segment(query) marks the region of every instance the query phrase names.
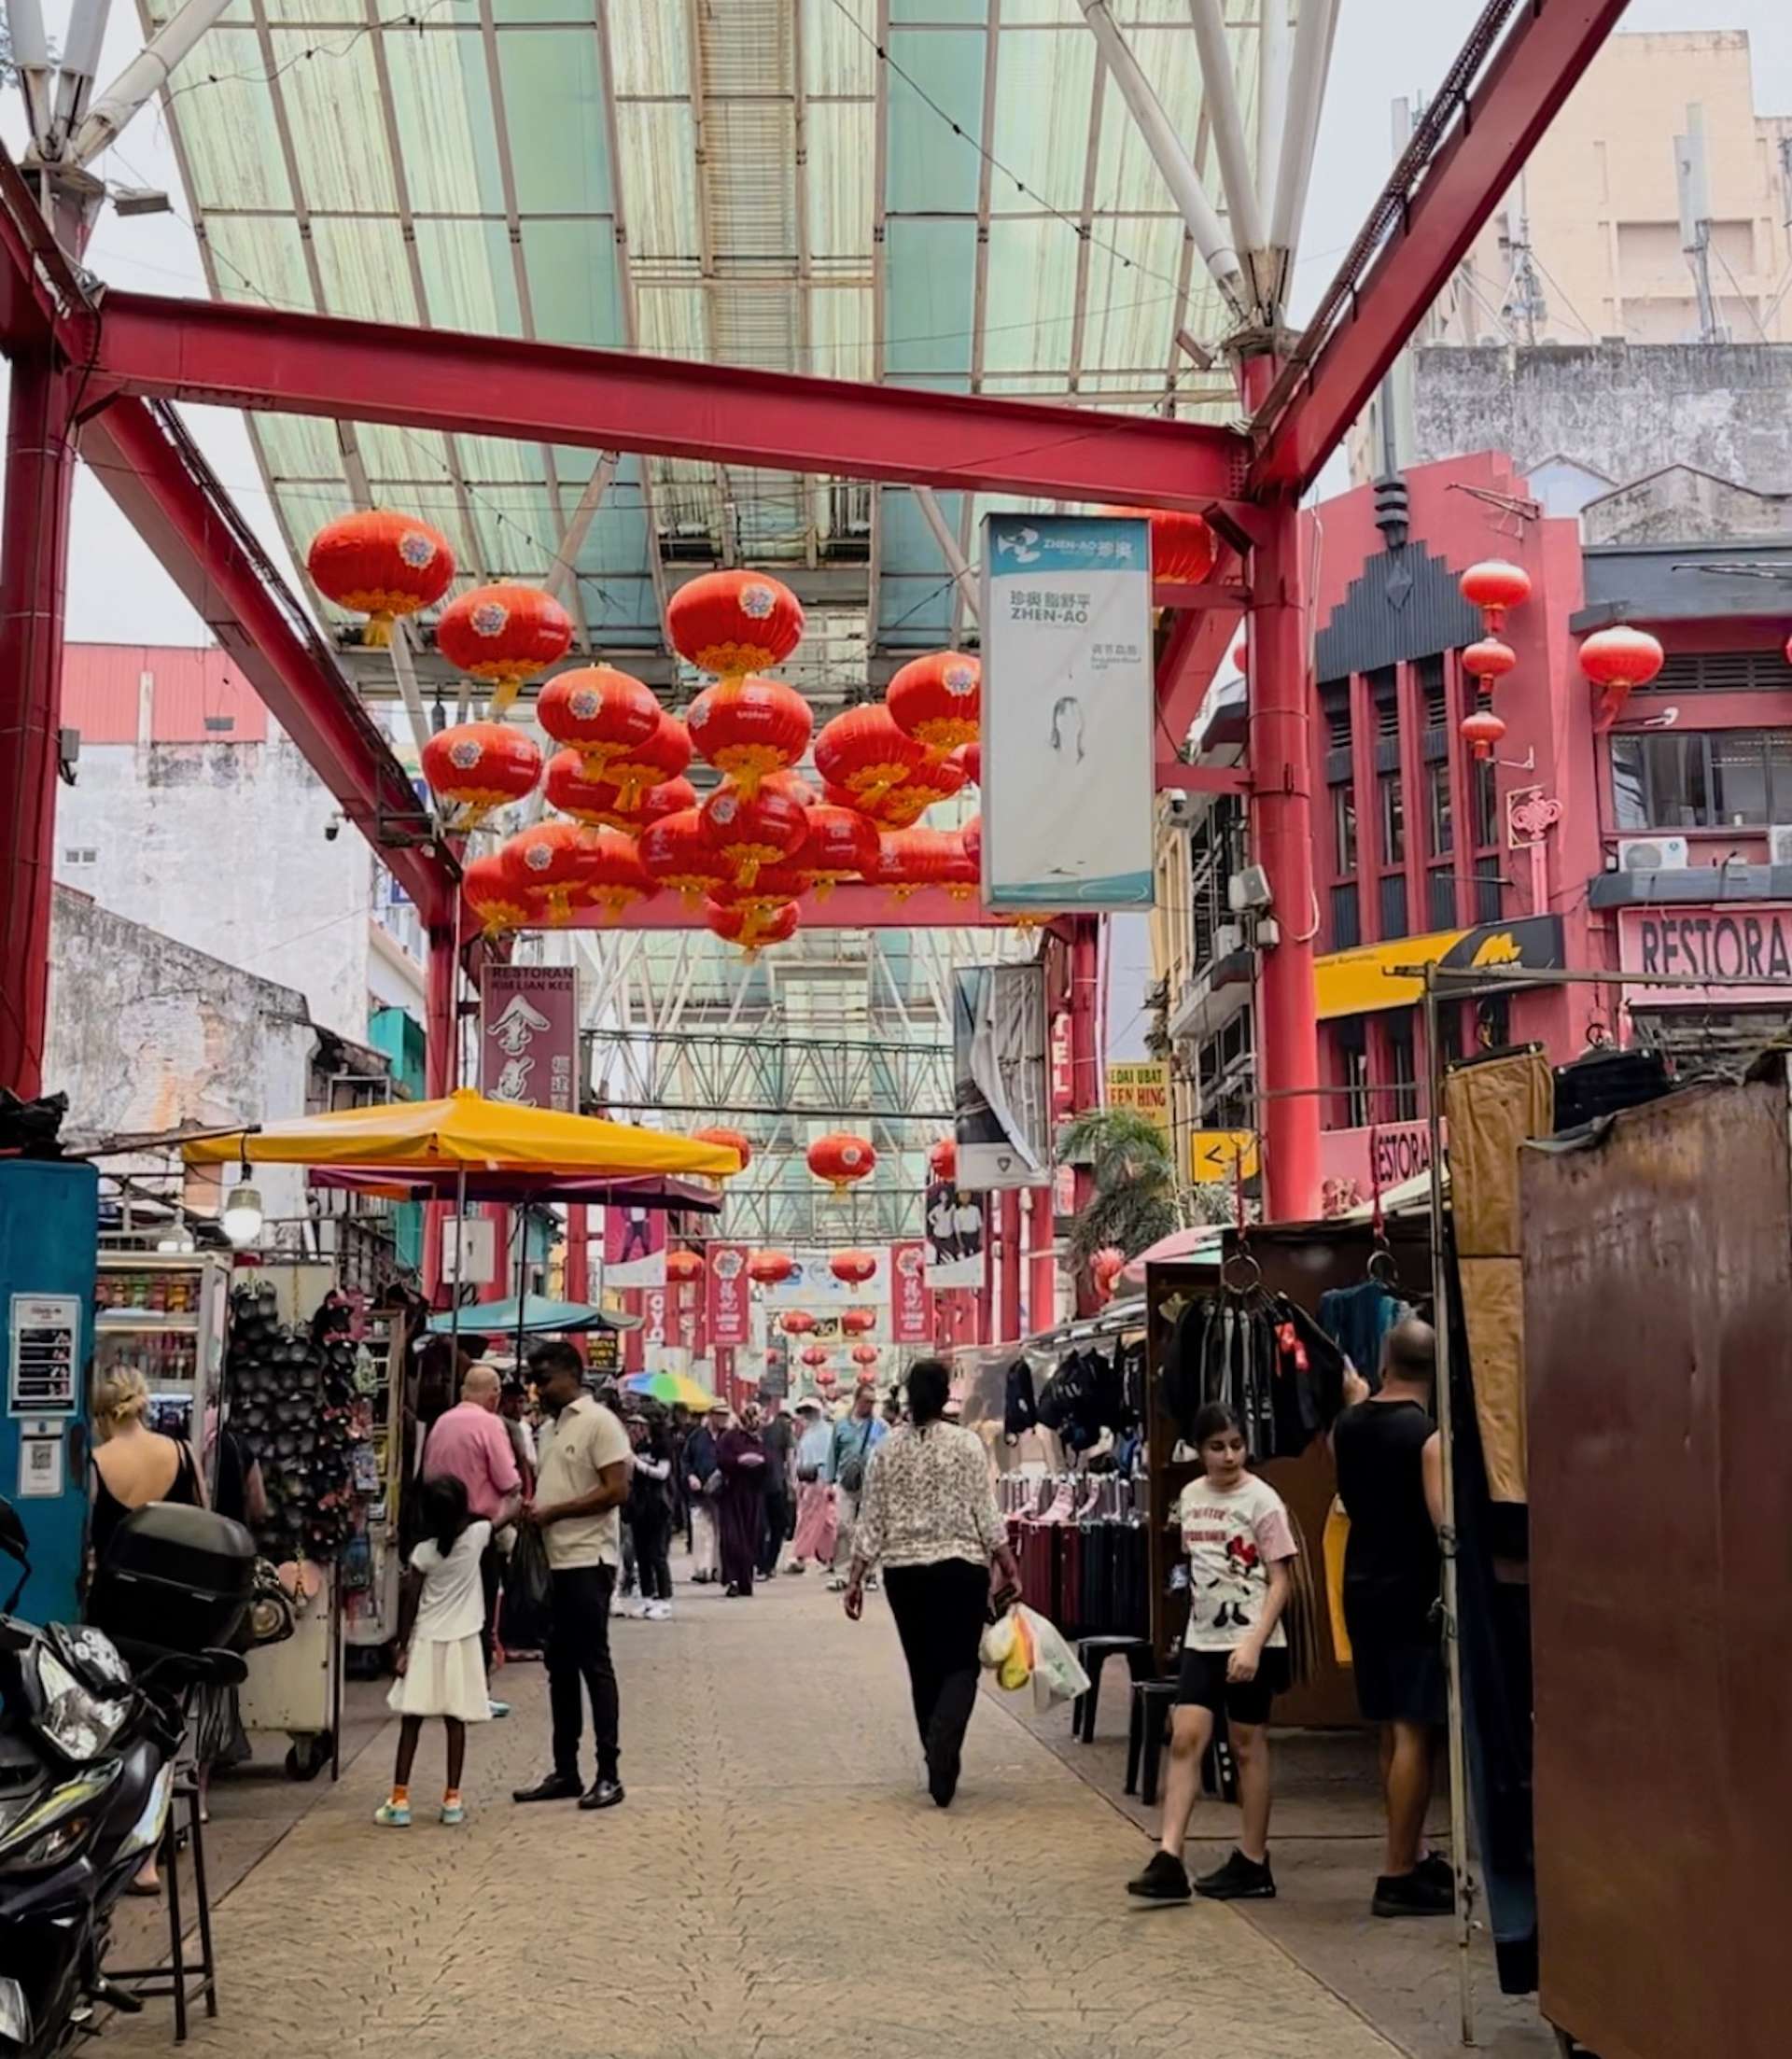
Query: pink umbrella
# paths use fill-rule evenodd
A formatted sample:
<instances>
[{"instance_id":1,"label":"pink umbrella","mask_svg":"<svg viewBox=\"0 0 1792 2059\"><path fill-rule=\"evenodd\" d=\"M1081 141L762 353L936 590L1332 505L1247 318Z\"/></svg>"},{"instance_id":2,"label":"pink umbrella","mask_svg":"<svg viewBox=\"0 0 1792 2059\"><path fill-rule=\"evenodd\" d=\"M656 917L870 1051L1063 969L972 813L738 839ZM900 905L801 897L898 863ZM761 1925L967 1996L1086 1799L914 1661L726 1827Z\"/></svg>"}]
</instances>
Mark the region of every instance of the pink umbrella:
<instances>
[{"instance_id":1,"label":"pink umbrella","mask_svg":"<svg viewBox=\"0 0 1792 2059\"><path fill-rule=\"evenodd\" d=\"M1182 1259L1207 1257L1218 1260L1225 1230L1222 1226L1208 1225L1175 1231L1155 1242L1128 1261L1119 1275L1119 1280L1129 1286L1142 1288L1146 1282L1146 1267Z\"/></svg>"}]
</instances>

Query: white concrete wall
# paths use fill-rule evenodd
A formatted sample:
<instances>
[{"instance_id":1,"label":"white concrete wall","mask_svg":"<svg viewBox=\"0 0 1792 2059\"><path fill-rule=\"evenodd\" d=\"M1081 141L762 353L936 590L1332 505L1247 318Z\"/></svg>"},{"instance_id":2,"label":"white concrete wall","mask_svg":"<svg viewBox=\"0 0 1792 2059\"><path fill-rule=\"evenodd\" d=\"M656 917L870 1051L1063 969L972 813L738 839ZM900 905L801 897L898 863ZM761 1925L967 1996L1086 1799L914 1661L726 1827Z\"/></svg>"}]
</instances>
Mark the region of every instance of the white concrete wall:
<instances>
[{"instance_id":1,"label":"white concrete wall","mask_svg":"<svg viewBox=\"0 0 1792 2059\"><path fill-rule=\"evenodd\" d=\"M63 1137L73 1142L122 1133L288 1119L304 1114L315 1036L301 992L260 979L102 908L72 891L59 890L54 899L49 1020L44 1076L47 1090L70 1096ZM294 1216L304 1212L303 1169L270 1167L257 1170L268 1216Z\"/></svg>"},{"instance_id":2,"label":"white concrete wall","mask_svg":"<svg viewBox=\"0 0 1792 2059\"><path fill-rule=\"evenodd\" d=\"M265 743L88 745L81 753L77 786L58 790L56 879L91 897L102 906L241 969L301 991L316 1023L359 1041L366 1036L372 991L383 1003L420 1007L420 997L386 965L373 987L369 936L375 866L365 841L351 826L325 837L336 804L284 737ZM73 852L93 853L91 863L70 861Z\"/></svg>"}]
</instances>

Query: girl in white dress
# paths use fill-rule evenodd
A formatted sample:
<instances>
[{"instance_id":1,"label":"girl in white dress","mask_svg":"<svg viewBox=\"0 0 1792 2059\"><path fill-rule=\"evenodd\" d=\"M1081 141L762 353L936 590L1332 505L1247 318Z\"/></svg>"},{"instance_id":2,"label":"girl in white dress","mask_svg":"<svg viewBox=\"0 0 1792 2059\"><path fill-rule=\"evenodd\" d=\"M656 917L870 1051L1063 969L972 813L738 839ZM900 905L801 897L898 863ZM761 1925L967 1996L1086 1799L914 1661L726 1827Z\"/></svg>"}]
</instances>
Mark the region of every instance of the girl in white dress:
<instances>
[{"instance_id":1,"label":"girl in white dress","mask_svg":"<svg viewBox=\"0 0 1792 2059\"><path fill-rule=\"evenodd\" d=\"M482 1555L492 1534L489 1521L469 1521L466 1489L458 1478L444 1477L424 1481L419 1493L425 1538L413 1550L401 1601L398 1676L388 1697L388 1705L402 1717L392 1793L375 1813L378 1825L394 1828L410 1827L409 1781L426 1716L441 1716L446 1731L447 1782L441 1812L441 1822L455 1826L466 1821L461 1791L468 1723L487 1720L491 1706L479 1642L485 1613L480 1572Z\"/></svg>"}]
</instances>

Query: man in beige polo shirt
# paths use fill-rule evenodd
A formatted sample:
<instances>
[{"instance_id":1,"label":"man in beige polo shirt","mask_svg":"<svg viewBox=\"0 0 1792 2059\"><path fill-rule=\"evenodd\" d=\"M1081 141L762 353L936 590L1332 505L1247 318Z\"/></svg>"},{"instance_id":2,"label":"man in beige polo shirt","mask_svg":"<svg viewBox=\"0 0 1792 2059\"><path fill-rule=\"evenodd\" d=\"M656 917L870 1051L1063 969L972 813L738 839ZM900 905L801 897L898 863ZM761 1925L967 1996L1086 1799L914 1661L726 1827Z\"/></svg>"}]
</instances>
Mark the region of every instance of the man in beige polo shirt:
<instances>
[{"instance_id":1,"label":"man in beige polo shirt","mask_svg":"<svg viewBox=\"0 0 1792 2059\"><path fill-rule=\"evenodd\" d=\"M519 1519L541 1529L552 1577L552 1623L546 1656L553 1723L553 1770L535 1786L514 1791L518 1803L578 1799L582 1810L610 1809L625 1799L619 1776L619 1691L609 1643L609 1610L621 1560L619 1512L628 1494L631 1461L628 1438L618 1418L585 1391L583 1364L570 1344L548 1341L530 1352L528 1365L539 1398L554 1421L542 1438L534 1496ZM583 1793L579 1763L584 1695L591 1699L596 1751L596 1778Z\"/></svg>"}]
</instances>

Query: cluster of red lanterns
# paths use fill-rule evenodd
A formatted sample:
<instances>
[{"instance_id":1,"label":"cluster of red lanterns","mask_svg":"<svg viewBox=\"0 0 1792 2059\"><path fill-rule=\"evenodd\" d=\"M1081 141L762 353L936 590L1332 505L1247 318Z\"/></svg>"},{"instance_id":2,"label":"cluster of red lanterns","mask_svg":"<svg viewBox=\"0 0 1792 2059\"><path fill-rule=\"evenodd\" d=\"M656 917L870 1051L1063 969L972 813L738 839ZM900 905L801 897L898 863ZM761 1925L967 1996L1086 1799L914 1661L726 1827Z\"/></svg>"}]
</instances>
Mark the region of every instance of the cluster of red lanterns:
<instances>
[{"instance_id":1,"label":"cluster of red lanterns","mask_svg":"<svg viewBox=\"0 0 1792 2059\"><path fill-rule=\"evenodd\" d=\"M771 675L800 645L804 610L787 585L762 571L706 573L679 587L666 609L667 637L682 658L712 678L680 721L643 681L608 664L576 666L546 680L534 709L554 749L547 760L528 734L502 719L523 686L566 656L573 630L567 611L545 590L506 581L452 598L437 617L436 648L491 692L486 714L432 735L422 751L422 777L456 833L540 790L551 815L466 866L467 897L488 931L570 923L595 906L612 917L665 888L702 906L710 931L751 952L796 933L802 898L853 880L882 885L900 899L930 887L969 902L980 888L980 831L974 819L961 833L922 828L926 810L980 780L981 665L973 654L945 650L911 659L892 678L882 701L845 710L816 733L804 695ZM367 643L389 641L393 623L442 602L456 574L454 553L441 533L411 515L381 510L331 522L315 537L308 560L315 583L337 605L368 615ZM1212 563L1212 537L1199 517L1164 512L1150 515L1158 578L1197 580ZM701 803L686 773L696 756L722 774L723 785ZM795 772L812 742L820 789Z\"/></svg>"},{"instance_id":2,"label":"cluster of red lanterns","mask_svg":"<svg viewBox=\"0 0 1792 2059\"><path fill-rule=\"evenodd\" d=\"M1493 687L1516 666L1518 655L1500 635L1508 610L1524 603L1530 596L1533 582L1522 567L1499 560L1487 560L1470 567L1458 581L1464 599L1481 611L1485 635L1463 652L1463 670L1477 683L1477 707L1462 720L1461 732L1477 760L1490 759L1505 731L1505 723L1491 707Z\"/></svg>"}]
</instances>

